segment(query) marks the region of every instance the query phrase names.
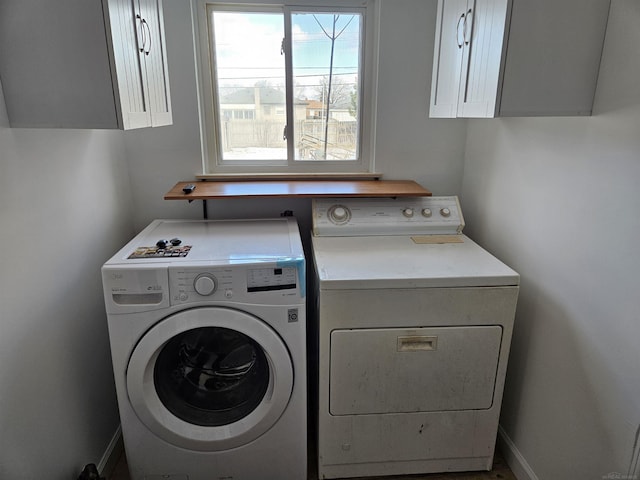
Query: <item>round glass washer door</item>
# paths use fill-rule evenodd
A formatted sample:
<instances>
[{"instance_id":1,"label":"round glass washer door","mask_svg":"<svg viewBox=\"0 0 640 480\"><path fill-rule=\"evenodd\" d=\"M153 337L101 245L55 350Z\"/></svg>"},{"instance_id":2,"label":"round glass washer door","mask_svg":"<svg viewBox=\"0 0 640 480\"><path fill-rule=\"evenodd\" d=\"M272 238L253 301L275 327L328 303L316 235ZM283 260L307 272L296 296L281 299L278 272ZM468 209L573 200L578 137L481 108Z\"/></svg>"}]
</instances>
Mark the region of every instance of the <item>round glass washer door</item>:
<instances>
[{"instance_id":1,"label":"round glass washer door","mask_svg":"<svg viewBox=\"0 0 640 480\"><path fill-rule=\"evenodd\" d=\"M129 400L140 420L156 435L172 444L192 450L207 451L225 450L243 445L259 437L276 423L288 404L293 389L293 365L286 346L274 330L258 318L245 312L219 307L203 307L179 312L164 319L149 330L136 346L129 361L126 378Z\"/></svg>"}]
</instances>

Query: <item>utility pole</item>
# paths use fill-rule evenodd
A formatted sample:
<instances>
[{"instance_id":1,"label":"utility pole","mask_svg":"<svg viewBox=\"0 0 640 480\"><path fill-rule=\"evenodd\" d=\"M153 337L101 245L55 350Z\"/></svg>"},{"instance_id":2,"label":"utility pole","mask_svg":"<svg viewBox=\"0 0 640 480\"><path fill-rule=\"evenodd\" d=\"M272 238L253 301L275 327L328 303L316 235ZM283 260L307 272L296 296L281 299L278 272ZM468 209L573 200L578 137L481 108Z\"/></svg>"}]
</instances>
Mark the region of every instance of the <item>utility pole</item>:
<instances>
[{"instance_id":1,"label":"utility pole","mask_svg":"<svg viewBox=\"0 0 640 480\"><path fill-rule=\"evenodd\" d=\"M324 159L327 160L328 136L328 131L330 111L331 92L332 88L333 69L335 42L345 30L351 22L355 16L352 16L343 28L336 35L336 28L340 15L333 14L332 31L330 35L319 21L316 15L313 16L325 35L331 40L330 64L329 71L329 76L327 90L325 113L324 152Z\"/></svg>"}]
</instances>

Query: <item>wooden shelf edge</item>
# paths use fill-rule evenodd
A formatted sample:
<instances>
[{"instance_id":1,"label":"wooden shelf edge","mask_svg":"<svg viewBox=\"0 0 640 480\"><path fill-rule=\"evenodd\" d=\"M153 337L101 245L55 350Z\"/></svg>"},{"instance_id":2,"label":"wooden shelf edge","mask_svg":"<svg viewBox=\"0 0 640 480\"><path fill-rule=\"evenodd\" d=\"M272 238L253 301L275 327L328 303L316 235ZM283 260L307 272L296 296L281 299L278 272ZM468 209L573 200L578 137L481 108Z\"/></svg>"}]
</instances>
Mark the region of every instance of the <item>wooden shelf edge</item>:
<instances>
[{"instance_id":1,"label":"wooden shelf edge","mask_svg":"<svg viewBox=\"0 0 640 480\"><path fill-rule=\"evenodd\" d=\"M432 196L431 192L413 181L409 180L380 180L376 181L366 180L272 180L255 181L214 181L187 181L179 182L164 196L164 200L207 200L225 198L299 198L344 197L409 197ZM197 187L191 194L185 194L181 189L190 182Z\"/></svg>"}]
</instances>

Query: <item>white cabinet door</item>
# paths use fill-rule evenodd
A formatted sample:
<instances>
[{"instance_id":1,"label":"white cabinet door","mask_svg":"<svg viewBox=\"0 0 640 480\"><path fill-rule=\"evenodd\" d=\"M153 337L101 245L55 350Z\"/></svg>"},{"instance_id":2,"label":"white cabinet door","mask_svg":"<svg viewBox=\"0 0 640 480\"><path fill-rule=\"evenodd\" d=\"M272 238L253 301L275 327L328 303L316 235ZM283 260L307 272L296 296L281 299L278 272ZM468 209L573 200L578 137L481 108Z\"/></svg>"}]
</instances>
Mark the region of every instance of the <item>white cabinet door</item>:
<instances>
[{"instance_id":1,"label":"white cabinet door","mask_svg":"<svg viewBox=\"0 0 640 480\"><path fill-rule=\"evenodd\" d=\"M139 53L143 47L145 33L138 13L135 13L131 0L108 0L107 15L111 29L113 62L115 67L115 80L119 101L122 120L122 126L124 130L151 126L151 119L144 87L145 79Z\"/></svg>"},{"instance_id":2,"label":"white cabinet door","mask_svg":"<svg viewBox=\"0 0 640 480\"><path fill-rule=\"evenodd\" d=\"M495 115L505 28L509 0L439 0L438 9L430 117L491 117Z\"/></svg>"},{"instance_id":3,"label":"white cabinet door","mask_svg":"<svg viewBox=\"0 0 640 480\"><path fill-rule=\"evenodd\" d=\"M449 118L457 116L458 97L462 67L464 39L462 37L462 27L464 23L467 0L439 0L437 12L436 35L436 42L434 54L431 93L430 117L436 117Z\"/></svg>"},{"instance_id":4,"label":"white cabinet door","mask_svg":"<svg viewBox=\"0 0 640 480\"><path fill-rule=\"evenodd\" d=\"M172 123L164 37L161 0L108 0L108 15L111 30L115 68L115 81L118 87L123 128L130 129L152 126L170 125Z\"/></svg>"},{"instance_id":5,"label":"white cabinet door","mask_svg":"<svg viewBox=\"0 0 640 480\"><path fill-rule=\"evenodd\" d=\"M457 115L461 117L494 117L497 113L501 61L505 44L504 40L505 28L507 18L508 0L469 0L462 29L464 40L462 70Z\"/></svg>"},{"instance_id":6,"label":"white cabinet door","mask_svg":"<svg viewBox=\"0 0 640 480\"><path fill-rule=\"evenodd\" d=\"M172 124L172 119L169 84L166 55L162 0L139 0L140 15L142 19L141 24L145 31L145 37L146 43L140 54L144 67L144 73L146 81L146 89L151 120L151 126L162 126Z\"/></svg>"}]
</instances>

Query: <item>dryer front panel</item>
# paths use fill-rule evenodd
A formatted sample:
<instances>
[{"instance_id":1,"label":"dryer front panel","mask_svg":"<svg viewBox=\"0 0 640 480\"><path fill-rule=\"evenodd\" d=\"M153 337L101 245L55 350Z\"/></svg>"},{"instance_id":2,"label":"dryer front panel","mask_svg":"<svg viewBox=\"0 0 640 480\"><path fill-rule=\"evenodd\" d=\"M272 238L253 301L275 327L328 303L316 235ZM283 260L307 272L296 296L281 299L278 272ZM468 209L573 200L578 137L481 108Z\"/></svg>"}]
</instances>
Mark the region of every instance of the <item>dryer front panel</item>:
<instances>
[{"instance_id":1,"label":"dryer front panel","mask_svg":"<svg viewBox=\"0 0 640 480\"><path fill-rule=\"evenodd\" d=\"M275 424L287 407L293 387L293 366L288 350L278 334L259 318L238 310L219 307L202 307L176 313L159 322L144 335L133 351L127 369L127 391L131 404L141 421L159 437L175 445L194 450L208 451L225 450L243 445L259 437Z\"/></svg>"},{"instance_id":2,"label":"dryer front panel","mask_svg":"<svg viewBox=\"0 0 640 480\"><path fill-rule=\"evenodd\" d=\"M470 410L480 410L492 408L502 333L502 326L487 326L443 327L403 329L361 329L335 330L331 333L330 390L329 410L332 415L359 415Z\"/></svg>"}]
</instances>

